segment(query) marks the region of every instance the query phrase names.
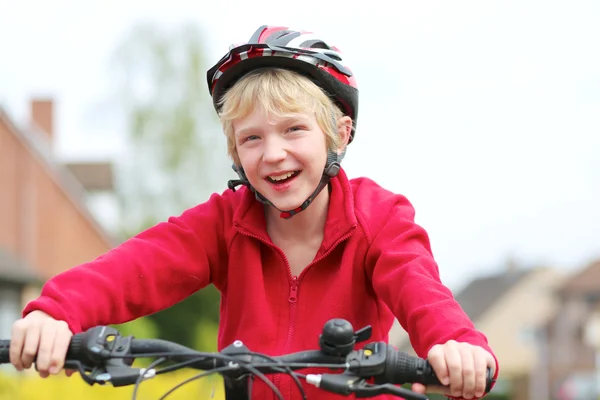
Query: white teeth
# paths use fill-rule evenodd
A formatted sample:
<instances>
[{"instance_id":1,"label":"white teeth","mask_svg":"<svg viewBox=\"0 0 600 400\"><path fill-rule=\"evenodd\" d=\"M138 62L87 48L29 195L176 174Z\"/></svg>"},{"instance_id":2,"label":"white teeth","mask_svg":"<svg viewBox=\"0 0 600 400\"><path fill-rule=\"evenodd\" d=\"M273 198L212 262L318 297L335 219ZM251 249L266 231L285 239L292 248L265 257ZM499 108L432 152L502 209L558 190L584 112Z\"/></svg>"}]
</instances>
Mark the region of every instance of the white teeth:
<instances>
[{"instance_id":1,"label":"white teeth","mask_svg":"<svg viewBox=\"0 0 600 400\"><path fill-rule=\"evenodd\" d=\"M295 173L292 172L290 172L285 174L274 176L269 176L270 179L276 181L278 181L286 179L290 177Z\"/></svg>"}]
</instances>

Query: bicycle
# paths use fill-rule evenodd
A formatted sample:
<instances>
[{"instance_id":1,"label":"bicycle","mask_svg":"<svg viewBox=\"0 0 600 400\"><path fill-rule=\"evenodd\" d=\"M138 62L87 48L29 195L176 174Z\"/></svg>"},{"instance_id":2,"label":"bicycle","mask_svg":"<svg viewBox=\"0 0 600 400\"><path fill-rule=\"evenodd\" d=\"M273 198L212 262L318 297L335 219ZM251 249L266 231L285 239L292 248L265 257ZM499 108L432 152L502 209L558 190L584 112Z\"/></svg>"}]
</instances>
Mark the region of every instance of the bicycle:
<instances>
[{"instance_id":1,"label":"bicycle","mask_svg":"<svg viewBox=\"0 0 600 400\"><path fill-rule=\"evenodd\" d=\"M178 384L166 393L161 400L185 384L210 374L219 373L223 378L226 400L250 400L253 378L261 379L274 391L279 399L284 400L280 392L265 375L283 373L291 375L302 396L307 398L299 378L323 390L348 396L354 394L358 397L371 397L382 394L389 394L411 400L429 400L426 396L398 386L408 383L421 383L425 385L441 385L430 365L426 360L399 351L384 342L370 342L360 349L354 350L356 344L368 340L371 335L371 327L367 326L355 332L348 321L341 319L332 319L325 323L319 339L320 350L308 350L275 357L250 351L241 341L236 341L218 353L200 352L175 343L160 339L139 339L132 336L121 336L117 329L107 326L98 326L73 336L67 354L64 368L77 370L84 381L89 385L110 383L115 387L135 385L131 399L135 400L139 386L144 381L157 375L185 368L196 368L203 372ZM0 364L9 363L10 340L0 340ZM300 374L295 371L307 368L319 368L344 371L339 373ZM151 358L155 359L147 368L133 368L133 362L139 358ZM494 380L488 367L486 393L489 393ZM156 368L167 360L175 363L160 369Z\"/></svg>"}]
</instances>

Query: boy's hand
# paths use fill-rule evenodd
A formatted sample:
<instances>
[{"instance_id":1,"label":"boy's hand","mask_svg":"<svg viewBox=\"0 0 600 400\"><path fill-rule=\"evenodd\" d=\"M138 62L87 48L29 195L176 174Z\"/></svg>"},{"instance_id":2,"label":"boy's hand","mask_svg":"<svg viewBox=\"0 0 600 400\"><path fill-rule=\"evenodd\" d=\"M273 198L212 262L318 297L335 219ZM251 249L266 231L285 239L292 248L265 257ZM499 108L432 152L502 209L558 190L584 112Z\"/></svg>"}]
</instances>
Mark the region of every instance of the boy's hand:
<instances>
[{"instance_id":1,"label":"boy's hand","mask_svg":"<svg viewBox=\"0 0 600 400\"><path fill-rule=\"evenodd\" d=\"M30 368L34 361L40 376L44 378L52 374L59 374L64 365L66 355L72 334L66 322L56 320L42 311L33 311L24 318L16 321L12 327L10 350L10 361L18 371ZM67 375L71 375L73 371L65 371Z\"/></svg>"},{"instance_id":2,"label":"boy's hand","mask_svg":"<svg viewBox=\"0 0 600 400\"><path fill-rule=\"evenodd\" d=\"M428 354L427 358L441 383L447 387L427 388L420 384L413 384L412 390L423 394L427 391L441 393L455 397L467 399L480 398L485 394L487 367L495 371L495 358L483 348L466 343L462 343L451 340L443 345L436 345L432 347Z\"/></svg>"}]
</instances>

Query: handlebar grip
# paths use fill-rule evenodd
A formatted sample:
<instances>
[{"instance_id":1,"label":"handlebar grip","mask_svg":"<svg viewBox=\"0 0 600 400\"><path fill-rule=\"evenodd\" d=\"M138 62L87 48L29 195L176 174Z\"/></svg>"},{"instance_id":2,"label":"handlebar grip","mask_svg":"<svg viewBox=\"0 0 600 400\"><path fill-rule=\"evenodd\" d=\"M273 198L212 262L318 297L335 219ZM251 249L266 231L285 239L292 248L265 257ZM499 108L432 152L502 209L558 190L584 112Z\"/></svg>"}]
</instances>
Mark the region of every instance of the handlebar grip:
<instances>
[{"instance_id":1,"label":"handlebar grip","mask_svg":"<svg viewBox=\"0 0 600 400\"><path fill-rule=\"evenodd\" d=\"M10 363L9 351L10 349L10 340L0 340L0 364L5 364Z\"/></svg>"},{"instance_id":2,"label":"handlebar grip","mask_svg":"<svg viewBox=\"0 0 600 400\"><path fill-rule=\"evenodd\" d=\"M428 361L388 347L388 352L386 362L386 368L384 377L387 382L394 384L419 383L428 386L443 386ZM485 392L488 393L491 389L494 380L491 368L488 367L486 377L486 387Z\"/></svg>"},{"instance_id":3,"label":"handlebar grip","mask_svg":"<svg viewBox=\"0 0 600 400\"><path fill-rule=\"evenodd\" d=\"M83 341L84 339L83 334L77 334L72 337L66 356L66 360L76 360L80 361L85 359L85 353L83 347ZM10 345L11 341L5 339L0 341L0 364L6 364L10 363Z\"/></svg>"}]
</instances>

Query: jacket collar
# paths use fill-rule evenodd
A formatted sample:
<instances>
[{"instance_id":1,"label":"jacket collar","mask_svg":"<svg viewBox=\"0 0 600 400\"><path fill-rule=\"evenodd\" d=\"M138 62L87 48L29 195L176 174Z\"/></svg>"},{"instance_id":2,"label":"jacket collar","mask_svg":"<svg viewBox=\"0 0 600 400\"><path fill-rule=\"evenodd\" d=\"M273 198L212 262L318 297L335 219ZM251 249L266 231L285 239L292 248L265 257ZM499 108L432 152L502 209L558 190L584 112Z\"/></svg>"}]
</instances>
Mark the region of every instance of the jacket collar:
<instances>
[{"instance_id":1,"label":"jacket collar","mask_svg":"<svg viewBox=\"0 0 600 400\"><path fill-rule=\"evenodd\" d=\"M353 231L357 225L357 221L354 209L354 202L353 195L350 183L344 170L340 169L338 175L330 180L329 188L330 192L328 210L326 219L324 237L322 245L322 249L328 249ZM241 202L234 215L233 219L233 223L236 228L244 233L257 237L267 242L271 242L266 229L266 222L264 210L265 206L256 199L254 193L246 187L242 187L238 191L244 191Z\"/></svg>"}]
</instances>

